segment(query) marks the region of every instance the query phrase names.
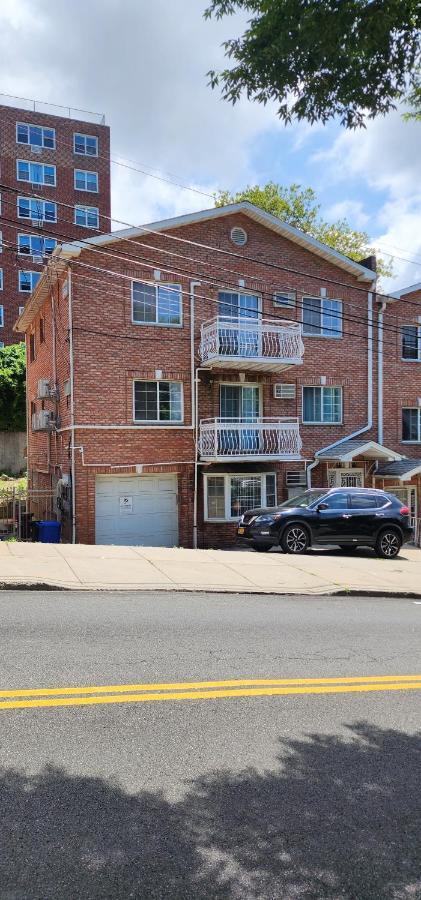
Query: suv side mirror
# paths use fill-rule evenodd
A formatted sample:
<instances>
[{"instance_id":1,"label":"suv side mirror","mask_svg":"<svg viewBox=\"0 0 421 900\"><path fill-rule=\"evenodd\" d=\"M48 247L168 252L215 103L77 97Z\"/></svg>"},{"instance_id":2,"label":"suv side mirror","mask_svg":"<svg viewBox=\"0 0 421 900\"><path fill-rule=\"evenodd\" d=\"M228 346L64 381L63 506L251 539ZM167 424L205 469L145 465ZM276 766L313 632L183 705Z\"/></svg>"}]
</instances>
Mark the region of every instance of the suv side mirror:
<instances>
[{"instance_id":1,"label":"suv side mirror","mask_svg":"<svg viewBox=\"0 0 421 900\"><path fill-rule=\"evenodd\" d=\"M317 507L317 512L320 512L329 508L328 504L324 502L321 502Z\"/></svg>"}]
</instances>

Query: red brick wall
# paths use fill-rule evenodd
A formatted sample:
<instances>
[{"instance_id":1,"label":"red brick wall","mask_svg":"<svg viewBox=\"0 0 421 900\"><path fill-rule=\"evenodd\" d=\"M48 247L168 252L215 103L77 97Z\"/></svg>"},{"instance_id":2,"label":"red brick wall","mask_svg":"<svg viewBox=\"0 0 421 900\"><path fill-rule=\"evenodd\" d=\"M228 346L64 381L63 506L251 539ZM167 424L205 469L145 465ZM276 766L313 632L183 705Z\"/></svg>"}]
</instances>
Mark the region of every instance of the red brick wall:
<instances>
[{"instance_id":1,"label":"red brick wall","mask_svg":"<svg viewBox=\"0 0 421 900\"><path fill-rule=\"evenodd\" d=\"M395 302L388 304L384 317L384 444L407 457L421 458L421 444L402 442L402 407L418 407L418 400L421 396L421 362L402 360L402 339L400 330L403 325L419 325L418 318L421 314L421 289L405 295Z\"/></svg>"},{"instance_id":2,"label":"red brick wall","mask_svg":"<svg viewBox=\"0 0 421 900\"><path fill-rule=\"evenodd\" d=\"M0 105L0 182L7 187L0 188L1 200L0 228L5 246L0 257L0 265L3 269L4 288L0 295L0 303L4 305L5 323L0 332L0 338L5 344L14 343L18 339L12 328L18 316L19 306L24 306L29 294L18 291L18 273L20 269L40 271L42 266L32 262L32 258L16 254L17 234L22 233L55 238L60 241L80 239L86 235L91 236L98 232L73 224L73 208L75 204L99 207L99 213L107 218L100 220L100 231L109 230L110 204L110 131L108 126L27 111ZM69 204L70 208L57 205L57 223L45 223L42 228L33 227L30 220L17 218L17 195L16 190L23 196L35 194L62 204ZM39 153L32 153L29 146L16 143L16 126L18 122L56 128L56 150L44 149ZM29 183L17 180L16 163L18 159L56 165L56 186L36 186L32 189ZM74 191L74 168L98 172L99 193ZM98 157L88 157L73 153L73 135L77 132L98 137Z\"/></svg>"}]
</instances>

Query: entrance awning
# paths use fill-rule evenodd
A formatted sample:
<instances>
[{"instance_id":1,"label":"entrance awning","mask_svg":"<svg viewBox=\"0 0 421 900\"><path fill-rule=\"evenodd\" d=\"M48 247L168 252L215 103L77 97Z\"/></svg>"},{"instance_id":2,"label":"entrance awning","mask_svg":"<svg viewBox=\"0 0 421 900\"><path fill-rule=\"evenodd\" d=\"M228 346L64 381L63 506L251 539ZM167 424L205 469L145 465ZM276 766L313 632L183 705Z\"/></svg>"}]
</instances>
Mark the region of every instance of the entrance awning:
<instances>
[{"instance_id":1,"label":"entrance awning","mask_svg":"<svg viewBox=\"0 0 421 900\"><path fill-rule=\"evenodd\" d=\"M319 460L347 462L351 461L356 457L362 456L366 458L382 460L390 462L402 460L402 456L394 451L379 444L373 441L362 440L360 441L349 440L342 443L337 446L316 453L316 458Z\"/></svg>"},{"instance_id":2,"label":"entrance awning","mask_svg":"<svg viewBox=\"0 0 421 900\"><path fill-rule=\"evenodd\" d=\"M411 459L405 458L400 460L391 462L383 463L379 465L377 470L374 474L376 478L394 478L402 482L411 480L413 476L421 475L421 459Z\"/></svg>"}]
</instances>

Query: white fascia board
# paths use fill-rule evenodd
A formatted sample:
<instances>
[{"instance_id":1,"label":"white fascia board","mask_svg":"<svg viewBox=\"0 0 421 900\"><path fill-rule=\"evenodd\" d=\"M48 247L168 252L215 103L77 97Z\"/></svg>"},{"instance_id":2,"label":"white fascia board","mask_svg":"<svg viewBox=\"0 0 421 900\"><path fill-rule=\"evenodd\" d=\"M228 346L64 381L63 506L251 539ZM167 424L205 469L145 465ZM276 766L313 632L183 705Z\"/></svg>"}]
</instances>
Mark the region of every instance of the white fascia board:
<instances>
[{"instance_id":1,"label":"white fascia board","mask_svg":"<svg viewBox=\"0 0 421 900\"><path fill-rule=\"evenodd\" d=\"M390 294L390 298L391 297L395 299L399 299L403 296L416 291L421 290L421 282L420 282L397 291Z\"/></svg>"},{"instance_id":2,"label":"white fascia board","mask_svg":"<svg viewBox=\"0 0 421 900\"><path fill-rule=\"evenodd\" d=\"M83 249L88 249L88 245L100 246L159 232L213 219L220 218L237 213L241 213L246 215L265 226L322 257L328 259L356 276L358 280L368 282L372 285L377 277L374 272L281 220L275 216L260 209L247 201L186 214L184 215L124 229L87 239L82 242L76 241L62 246L68 256L78 256ZM209 250L216 249L209 245Z\"/></svg>"}]
</instances>

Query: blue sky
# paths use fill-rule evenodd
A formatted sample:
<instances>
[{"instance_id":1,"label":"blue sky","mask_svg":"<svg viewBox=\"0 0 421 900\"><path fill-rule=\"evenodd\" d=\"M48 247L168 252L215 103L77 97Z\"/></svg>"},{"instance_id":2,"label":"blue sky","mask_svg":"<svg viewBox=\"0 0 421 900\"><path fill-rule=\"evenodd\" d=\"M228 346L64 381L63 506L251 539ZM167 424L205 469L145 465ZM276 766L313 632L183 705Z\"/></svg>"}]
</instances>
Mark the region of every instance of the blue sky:
<instances>
[{"instance_id":1,"label":"blue sky","mask_svg":"<svg viewBox=\"0 0 421 900\"><path fill-rule=\"evenodd\" d=\"M60 0L3 0L0 9L0 91L104 112L112 131L113 217L136 225L212 205L212 199L151 176L180 180L210 195L219 187L237 190L248 184L274 180L286 185L294 182L313 187L319 195L323 215L331 220L345 215L353 227L366 229L383 255L394 254L394 277L383 284L390 290L421 281L421 125L404 123L399 112L369 123L365 131L347 132L334 122L325 128L299 124L286 128L276 119L276 109L242 101L233 108L207 86L206 72L223 64L222 40L240 33L244 20L234 17L221 22L203 20L204 0L104 0L74 1ZM122 167L122 162L149 174Z\"/></svg>"}]
</instances>

